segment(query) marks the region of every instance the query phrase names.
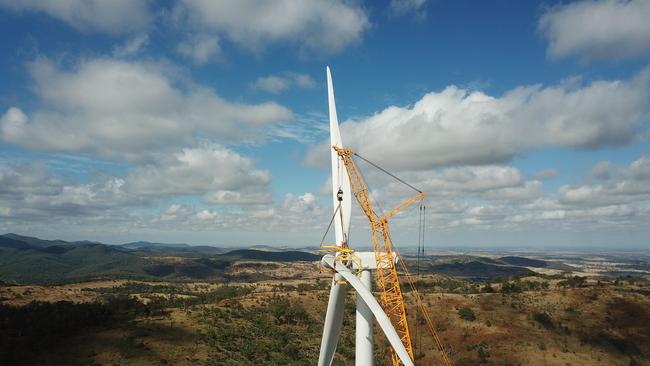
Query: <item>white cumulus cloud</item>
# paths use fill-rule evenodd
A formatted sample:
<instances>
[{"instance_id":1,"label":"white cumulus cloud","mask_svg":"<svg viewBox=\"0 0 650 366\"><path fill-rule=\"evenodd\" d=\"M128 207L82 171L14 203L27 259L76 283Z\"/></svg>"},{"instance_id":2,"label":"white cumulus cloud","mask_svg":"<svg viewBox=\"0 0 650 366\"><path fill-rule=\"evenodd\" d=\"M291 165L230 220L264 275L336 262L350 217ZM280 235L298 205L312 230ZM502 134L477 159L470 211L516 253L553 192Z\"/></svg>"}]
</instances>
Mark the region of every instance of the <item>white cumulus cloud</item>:
<instances>
[{"instance_id":1,"label":"white cumulus cloud","mask_svg":"<svg viewBox=\"0 0 650 366\"><path fill-rule=\"evenodd\" d=\"M122 188L124 180L113 177L95 180L84 183L67 182L50 174L45 164L37 162L27 163L0 163L0 200L6 208L10 208L11 218L29 222L37 217L39 222L61 219L84 217L91 220L106 216L111 212L120 211L123 217L123 209L145 203L139 197L128 195Z\"/></svg>"},{"instance_id":2,"label":"white cumulus cloud","mask_svg":"<svg viewBox=\"0 0 650 366\"><path fill-rule=\"evenodd\" d=\"M125 181L124 189L130 193L138 195L153 196L197 195L204 196L208 203L235 204L268 203L270 200L267 186L271 179L271 174L267 171L255 169L251 160L233 151L223 147L213 145L194 148L187 148L178 153L163 158L153 163L140 166L128 172Z\"/></svg>"},{"instance_id":3,"label":"white cumulus cloud","mask_svg":"<svg viewBox=\"0 0 650 366\"><path fill-rule=\"evenodd\" d=\"M615 170L611 167L611 163L605 162L600 162L596 164L592 170L603 182L599 182L596 184L568 185L562 186L559 190L558 194L560 202L573 205L584 206L602 206L626 204L650 200L650 157L644 156L634 161L627 167Z\"/></svg>"},{"instance_id":4,"label":"white cumulus cloud","mask_svg":"<svg viewBox=\"0 0 650 366\"><path fill-rule=\"evenodd\" d=\"M314 86L315 82L309 75L300 73L290 72L279 75L271 75L260 77L250 85L252 89L264 91L275 94L281 93L293 86L301 88L310 88Z\"/></svg>"},{"instance_id":5,"label":"white cumulus cloud","mask_svg":"<svg viewBox=\"0 0 650 366\"><path fill-rule=\"evenodd\" d=\"M177 51L181 54L191 59L198 64L206 64L208 61L221 53L218 35L202 34L198 35L192 35L182 42L178 44Z\"/></svg>"},{"instance_id":6,"label":"white cumulus cloud","mask_svg":"<svg viewBox=\"0 0 650 366\"><path fill-rule=\"evenodd\" d=\"M429 92L412 106L403 107L391 106L367 118L347 121L340 126L346 143L364 156L394 169L427 169L448 164L486 164L508 161L522 151L547 146L559 146L580 149L587 149L609 146L625 145L634 139L643 125L647 123L650 110L650 69L645 69L629 80L595 81L585 85L528 86L515 88L498 97L450 86L439 92ZM305 161L309 165L324 165L328 155L327 142L312 148Z\"/></svg>"},{"instance_id":7,"label":"white cumulus cloud","mask_svg":"<svg viewBox=\"0 0 650 366\"><path fill-rule=\"evenodd\" d=\"M338 0L319 0L311 1L289 0L268 1L258 0L241 0L237 1L219 0L181 0L175 10L178 16L185 19L183 23L199 32L211 32L221 35L244 48L259 51L274 43L285 42L296 44L302 51L324 53L336 53L347 46L360 40L364 32L369 26L368 17L362 8L346 1Z\"/></svg>"},{"instance_id":8,"label":"white cumulus cloud","mask_svg":"<svg viewBox=\"0 0 650 366\"><path fill-rule=\"evenodd\" d=\"M404 15L408 13L416 13L420 17L426 16L426 11L424 10L427 0L391 0L390 5L390 10L392 14L396 16L400 16Z\"/></svg>"},{"instance_id":9,"label":"white cumulus cloud","mask_svg":"<svg viewBox=\"0 0 650 366\"><path fill-rule=\"evenodd\" d=\"M142 49L146 47L149 42L149 36L146 34L140 34L128 40L124 43L113 48L113 55L117 57L126 57L135 55L139 53Z\"/></svg>"},{"instance_id":10,"label":"white cumulus cloud","mask_svg":"<svg viewBox=\"0 0 650 366\"><path fill-rule=\"evenodd\" d=\"M0 120L0 139L5 142L40 150L92 152L106 157L132 160L145 159L151 154L160 151L170 152L191 144L199 136L230 143L246 140L264 139L266 132L264 127L292 119L292 112L284 107L272 102L253 104L226 101L210 89L193 84L179 86L180 81L174 77L174 72L160 65L141 62L131 62L109 59L95 59L83 61L71 70L61 70L48 59L40 59L29 64L29 70L34 80L34 90L42 102L42 107L33 112L25 113L17 107L10 108Z\"/></svg>"},{"instance_id":11,"label":"white cumulus cloud","mask_svg":"<svg viewBox=\"0 0 650 366\"><path fill-rule=\"evenodd\" d=\"M18 1L10 0L0 0L0 6L19 12L40 12L65 22L81 31L94 31L117 35L137 32L145 30L150 26L153 17L149 8L149 0L112 0L108 1L102 0L59 0L55 1L25 0Z\"/></svg>"},{"instance_id":12,"label":"white cumulus cloud","mask_svg":"<svg viewBox=\"0 0 650 366\"><path fill-rule=\"evenodd\" d=\"M650 53L650 2L646 0L603 0L595 1L590 0L570 3L553 7L540 18L538 28L548 40L548 55L553 58L561 58L569 56L577 56L584 59L622 59L639 57Z\"/></svg>"}]
</instances>

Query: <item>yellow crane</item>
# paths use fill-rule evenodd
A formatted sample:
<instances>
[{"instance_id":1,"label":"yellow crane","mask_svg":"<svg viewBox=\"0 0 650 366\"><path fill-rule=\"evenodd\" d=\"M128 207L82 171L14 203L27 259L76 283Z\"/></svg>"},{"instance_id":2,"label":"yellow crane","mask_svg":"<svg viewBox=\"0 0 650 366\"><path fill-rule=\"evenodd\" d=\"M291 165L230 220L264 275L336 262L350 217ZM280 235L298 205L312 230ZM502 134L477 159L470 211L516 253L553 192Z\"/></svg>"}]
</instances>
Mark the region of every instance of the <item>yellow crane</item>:
<instances>
[{"instance_id":1,"label":"yellow crane","mask_svg":"<svg viewBox=\"0 0 650 366\"><path fill-rule=\"evenodd\" d=\"M373 316L390 344L391 360L393 365L415 366L415 360L404 300L396 265L401 264L403 273L402 279L406 279L426 324L433 336L445 365L451 365L426 309L404 262L394 249L388 225L389 219L424 198L424 193L349 149L344 148L339 129L331 73L328 66L327 72L329 115L330 119L330 153L332 168L332 199L334 212L321 243L321 251L332 252L323 256L321 263L322 267L332 270L332 279L324 322L318 361L318 366L332 366L343 324L346 286L351 285L356 293L355 364L362 366L373 366ZM386 214L378 215L371 202L369 189L355 161L355 157L365 161L415 190L417 194L401 203ZM349 246L348 239L353 195L369 221L374 252L357 252ZM322 245L333 223L334 228L335 246ZM372 293L372 273L374 269L379 298ZM419 223L423 224L424 218L422 214Z\"/></svg>"},{"instance_id":2,"label":"yellow crane","mask_svg":"<svg viewBox=\"0 0 650 366\"><path fill-rule=\"evenodd\" d=\"M369 190L352 156L359 156L350 149L337 146L332 147L344 163L349 176L350 186L356 199L369 222L374 253L377 264L376 275L376 282L380 291L380 303L382 307L394 326L411 359L415 360L402 292L396 265L396 260L399 255L393 252L388 222L389 219L413 204L422 201L425 194L417 189L417 194L405 200L387 213L380 216L376 213L371 202ZM406 277L416 299L417 305L423 314L427 325L440 351L445 365L452 365L435 330L420 295L415 287L404 262L400 260ZM393 349L391 355L393 366L402 364Z\"/></svg>"}]
</instances>

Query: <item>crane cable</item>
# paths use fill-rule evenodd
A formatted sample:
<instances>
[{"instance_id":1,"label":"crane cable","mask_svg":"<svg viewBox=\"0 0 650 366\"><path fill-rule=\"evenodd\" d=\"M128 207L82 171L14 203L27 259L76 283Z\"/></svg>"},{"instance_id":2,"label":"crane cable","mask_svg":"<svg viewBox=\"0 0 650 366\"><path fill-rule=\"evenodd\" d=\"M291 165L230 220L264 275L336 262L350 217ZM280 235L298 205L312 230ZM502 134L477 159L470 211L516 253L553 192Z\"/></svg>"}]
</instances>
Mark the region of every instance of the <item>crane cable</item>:
<instances>
[{"instance_id":1,"label":"crane cable","mask_svg":"<svg viewBox=\"0 0 650 366\"><path fill-rule=\"evenodd\" d=\"M420 278L420 256L422 241L422 210L423 204L421 201L419 208L418 236L417 255L417 277ZM420 348L420 339L421 341L420 334L419 311L416 307L415 318L415 328L416 350L417 355Z\"/></svg>"},{"instance_id":2,"label":"crane cable","mask_svg":"<svg viewBox=\"0 0 650 366\"><path fill-rule=\"evenodd\" d=\"M424 236L426 208L423 201L421 201L419 207L418 239L417 258L417 278L420 279L421 277L421 260L424 255ZM416 308L416 312L415 316L416 320L415 328L416 336L416 350L420 350L421 338L420 326L419 317L419 309Z\"/></svg>"},{"instance_id":3,"label":"crane cable","mask_svg":"<svg viewBox=\"0 0 650 366\"><path fill-rule=\"evenodd\" d=\"M425 240L426 218L426 205L421 201L420 209L422 213L422 217L420 223L422 243L421 246L421 252L418 253L418 279L420 279L421 274L421 270L420 266L421 260L424 260L425 256ZM419 344L421 341L421 333L418 342Z\"/></svg>"},{"instance_id":4,"label":"crane cable","mask_svg":"<svg viewBox=\"0 0 650 366\"><path fill-rule=\"evenodd\" d=\"M406 263L395 246L393 245L394 250L397 260L400 264L404 275L415 298L417 306L423 315L426 324L429 331L432 335L443 360L444 366L451 366L453 365L448 357L447 352L436 330L425 306L421 295L417 289L410 273L405 263ZM394 244L391 235L389 234L390 241Z\"/></svg>"},{"instance_id":5,"label":"crane cable","mask_svg":"<svg viewBox=\"0 0 650 366\"><path fill-rule=\"evenodd\" d=\"M443 362L446 366L451 366L452 364L449 358L442 342L424 305L421 294L418 291L408 270L404 261L391 238L390 240L395 250L394 251L402 268L408 283L414 295L418 308L422 314L428 329L432 335L442 358ZM419 231L417 271L418 277L420 274L420 253L424 254L424 240L426 217L426 207L421 200L420 209L420 219L418 231ZM366 162L376 168L419 193L423 192L381 167L356 153L353 154ZM419 325L416 320L416 333ZM419 341L415 344L419 348ZM416 318L417 320L417 310L416 312Z\"/></svg>"},{"instance_id":6,"label":"crane cable","mask_svg":"<svg viewBox=\"0 0 650 366\"><path fill-rule=\"evenodd\" d=\"M359 153L353 152L353 154L366 162L371 165L392 177L402 183L419 193L422 193L422 191L416 188L410 184L391 173L385 169L379 166L358 154Z\"/></svg>"},{"instance_id":7,"label":"crane cable","mask_svg":"<svg viewBox=\"0 0 650 366\"><path fill-rule=\"evenodd\" d=\"M322 247L327 235L328 234L334 220L341 206L341 205L340 201L333 214L326 231L325 232L322 238L320 245L320 247Z\"/></svg>"},{"instance_id":8,"label":"crane cable","mask_svg":"<svg viewBox=\"0 0 650 366\"><path fill-rule=\"evenodd\" d=\"M425 307L421 296L416 287L406 266L404 261L400 255L396 253L399 259L398 261L401 265L408 283L414 295L417 305L421 312L425 320L427 327L432 335L434 339L439 351L441 354L443 361L446 366L451 366L452 364L448 357L447 353L444 346L441 341L439 336L436 331L432 321Z\"/></svg>"},{"instance_id":9,"label":"crane cable","mask_svg":"<svg viewBox=\"0 0 650 366\"><path fill-rule=\"evenodd\" d=\"M353 155L359 158L372 166L388 175L396 180L412 189L418 193L422 193L422 191L393 174L387 170L367 159L355 152L352 152ZM367 181L363 175L363 173L359 170L359 174L366 183L370 197L383 216L385 213L379 201L375 197L373 192L368 185Z\"/></svg>"}]
</instances>

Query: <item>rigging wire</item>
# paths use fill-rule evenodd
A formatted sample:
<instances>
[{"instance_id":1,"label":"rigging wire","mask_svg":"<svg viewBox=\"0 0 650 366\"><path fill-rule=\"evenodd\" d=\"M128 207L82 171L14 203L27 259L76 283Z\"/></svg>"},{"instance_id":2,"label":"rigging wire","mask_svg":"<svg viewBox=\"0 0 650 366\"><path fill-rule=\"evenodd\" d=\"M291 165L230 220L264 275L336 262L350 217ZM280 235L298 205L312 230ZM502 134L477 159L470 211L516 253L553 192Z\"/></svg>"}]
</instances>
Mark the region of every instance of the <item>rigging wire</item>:
<instances>
[{"instance_id":1,"label":"rigging wire","mask_svg":"<svg viewBox=\"0 0 650 366\"><path fill-rule=\"evenodd\" d=\"M421 201L420 207L421 215L419 229L421 233L420 238L421 236L421 244L418 249L418 279L421 279L421 262L425 257L425 240L426 218L426 205ZM419 332L417 340L418 344L420 344L422 335ZM419 328L419 322L418 325Z\"/></svg>"},{"instance_id":2,"label":"rigging wire","mask_svg":"<svg viewBox=\"0 0 650 366\"><path fill-rule=\"evenodd\" d=\"M422 222L422 256L424 260L425 252L425 240L426 220L426 205L422 204L423 213Z\"/></svg>"},{"instance_id":3,"label":"rigging wire","mask_svg":"<svg viewBox=\"0 0 650 366\"><path fill-rule=\"evenodd\" d=\"M412 276L406 265L405 261L397 248L394 244L391 234L389 232L388 236L395 255L404 275L415 298L417 307L422 314L430 334L432 335L445 366L451 366L452 364L445 348L435 328L427 310L424 304L424 301L415 284Z\"/></svg>"},{"instance_id":4,"label":"rigging wire","mask_svg":"<svg viewBox=\"0 0 650 366\"><path fill-rule=\"evenodd\" d=\"M419 207L418 237L417 256L417 277L420 278L420 257L422 238L422 210L423 204L422 206L422 202ZM416 308L415 315L415 333L416 345L416 354L418 354L420 349L420 340L421 342L420 334L419 313L419 309Z\"/></svg>"},{"instance_id":5,"label":"rigging wire","mask_svg":"<svg viewBox=\"0 0 650 366\"><path fill-rule=\"evenodd\" d=\"M425 306L422 296L417 289L412 277L389 232L388 237L396 257L402 268L402 270L413 293L416 301L417 307L422 315L429 331L432 335L439 351L444 364L448 366L452 365L445 348L436 330ZM420 258L424 256L426 217L426 206L421 199L420 206L420 220L418 230L418 236L417 275L420 276ZM356 153L353 154L369 164L390 176L419 193L423 192L381 167L375 164ZM416 336L418 340L416 344L418 350L421 336L417 330L420 324L417 320L418 313L416 309ZM368 190L380 211L384 214L379 203L369 189ZM366 180L361 176L364 181Z\"/></svg>"},{"instance_id":6,"label":"rigging wire","mask_svg":"<svg viewBox=\"0 0 650 366\"><path fill-rule=\"evenodd\" d=\"M389 175L400 182L406 185L412 189L419 193L422 193L422 191L416 188L415 187L396 176L385 169L370 161L366 159L354 151L353 154L371 165L385 173Z\"/></svg>"},{"instance_id":7,"label":"rigging wire","mask_svg":"<svg viewBox=\"0 0 650 366\"><path fill-rule=\"evenodd\" d=\"M406 278L409 285L414 295L418 307L421 311L424 317L426 325L433 337L445 365L452 365L451 361L450 361L445 348L440 338L426 309L421 295L418 291L407 268L403 259L397 252L396 254L399 260L398 261L401 265Z\"/></svg>"},{"instance_id":8,"label":"rigging wire","mask_svg":"<svg viewBox=\"0 0 650 366\"><path fill-rule=\"evenodd\" d=\"M329 232L330 229L335 218L337 213L339 210L341 206L341 205L340 201L333 214L326 231L323 236L320 245L320 247L322 247L326 237Z\"/></svg>"}]
</instances>

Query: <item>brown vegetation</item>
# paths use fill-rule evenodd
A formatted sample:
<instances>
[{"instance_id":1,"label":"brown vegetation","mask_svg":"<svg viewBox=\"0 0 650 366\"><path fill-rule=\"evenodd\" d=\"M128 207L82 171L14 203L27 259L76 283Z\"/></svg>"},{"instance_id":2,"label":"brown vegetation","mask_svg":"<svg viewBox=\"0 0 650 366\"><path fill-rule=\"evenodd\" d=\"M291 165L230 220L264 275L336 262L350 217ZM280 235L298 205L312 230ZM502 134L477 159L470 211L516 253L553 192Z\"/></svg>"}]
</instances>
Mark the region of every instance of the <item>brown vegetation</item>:
<instances>
[{"instance_id":1,"label":"brown vegetation","mask_svg":"<svg viewBox=\"0 0 650 366\"><path fill-rule=\"evenodd\" d=\"M288 271L288 264L259 267L241 265L240 271L282 271L283 279L269 279L252 284L232 283L228 286L207 282L170 282L106 281L58 286L7 286L0 288L3 303L22 306L33 300L86 302L103 301L109 296L129 296L139 300L146 307L133 317L116 317L109 321L68 332L49 347L23 355L24 364L119 365L149 365L153 364L186 365L268 364L311 365L316 362L329 285L328 273L309 279L287 279L300 271L314 271L313 264L305 262ZM455 365L650 365L650 292L646 285L628 281L602 282L578 280L569 276L558 278L534 277L485 283L476 283L440 276L427 275L420 278L418 283L435 325ZM412 294L405 293L418 365L437 365L439 356L420 316L415 313ZM350 290L346 319L336 361L340 365L353 365L354 295ZM377 330L377 365L383 364L387 344Z\"/></svg>"}]
</instances>

